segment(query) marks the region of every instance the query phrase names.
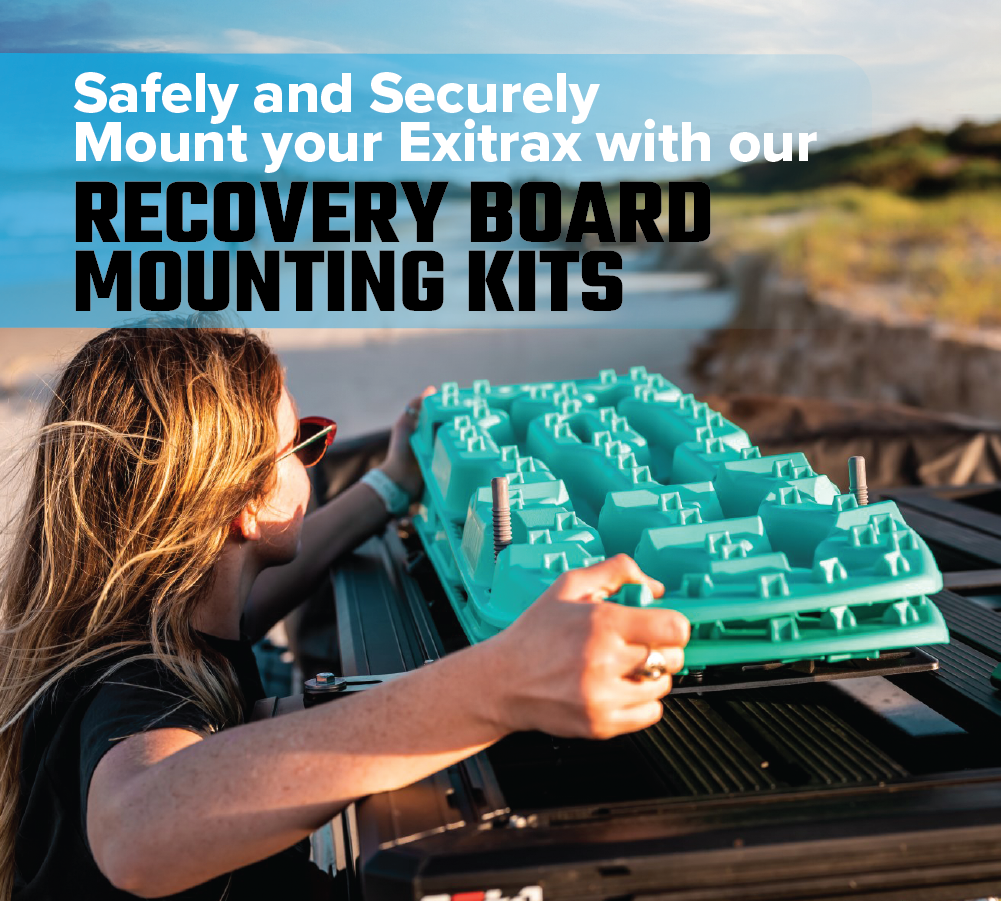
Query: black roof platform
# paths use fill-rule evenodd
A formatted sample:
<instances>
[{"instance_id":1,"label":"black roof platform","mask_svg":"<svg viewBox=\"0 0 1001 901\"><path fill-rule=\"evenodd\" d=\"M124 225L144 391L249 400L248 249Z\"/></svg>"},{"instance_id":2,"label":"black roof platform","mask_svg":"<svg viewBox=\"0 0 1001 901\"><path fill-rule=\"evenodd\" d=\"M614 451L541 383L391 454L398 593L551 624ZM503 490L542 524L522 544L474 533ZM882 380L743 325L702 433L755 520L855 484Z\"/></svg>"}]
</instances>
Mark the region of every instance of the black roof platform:
<instances>
[{"instance_id":1,"label":"black roof platform","mask_svg":"<svg viewBox=\"0 0 1001 901\"><path fill-rule=\"evenodd\" d=\"M406 789L370 797L335 823L330 859L341 869L347 897L375 901L785 901L846 898L900 901L962 901L1001 893L1001 698L989 681L1001 655L1001 485L968 489L904 489L887 493L937 554L948 588L934 599L950 624L952 644L919 650L938 661L938 668L851 679L754 681L726 688L690 686L664 700L665 717L652 730L603 742L564 740L533 733L513 735L487 751ZM434 572L405 525L363 545L331 573L345 676L406 672L466 644Z\"/></svg>"}]
</instances>

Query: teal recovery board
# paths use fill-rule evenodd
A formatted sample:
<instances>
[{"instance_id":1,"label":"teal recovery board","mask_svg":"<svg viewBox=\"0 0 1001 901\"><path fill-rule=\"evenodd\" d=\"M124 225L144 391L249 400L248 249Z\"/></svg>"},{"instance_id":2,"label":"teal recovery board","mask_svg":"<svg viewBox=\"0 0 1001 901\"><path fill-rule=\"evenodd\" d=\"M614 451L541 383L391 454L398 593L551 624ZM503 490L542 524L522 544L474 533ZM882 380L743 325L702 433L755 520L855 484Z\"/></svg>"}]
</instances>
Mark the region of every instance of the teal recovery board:
<instances>
[{"instance_id":1,"label":"teal recovery board","mask_svg":"<svg viewBox=\"0 0 1001 901\"><path fill-rule=\"evenodd\" d=\"M718 665L879 657L879 651L948 642L944 618L927 596L942 588L942 576L926 544L906 523L892 500L861 506L826 476L815 473L802 453L762 456L744 431L664 378L635 366L626 376L603 370L597 379L496 387L481 379L465 390L450 382L426 399L412 443L427 486L415 526L469 640L477 643L510 625L561 573L624 552L667 588L658 600L643 586L629 584L609 600L633 606L675 608L692 622L692 638L686 650L686 672ZM508 478L513 541L494 558L492 477Z\"/></svg>"}]
</instances>

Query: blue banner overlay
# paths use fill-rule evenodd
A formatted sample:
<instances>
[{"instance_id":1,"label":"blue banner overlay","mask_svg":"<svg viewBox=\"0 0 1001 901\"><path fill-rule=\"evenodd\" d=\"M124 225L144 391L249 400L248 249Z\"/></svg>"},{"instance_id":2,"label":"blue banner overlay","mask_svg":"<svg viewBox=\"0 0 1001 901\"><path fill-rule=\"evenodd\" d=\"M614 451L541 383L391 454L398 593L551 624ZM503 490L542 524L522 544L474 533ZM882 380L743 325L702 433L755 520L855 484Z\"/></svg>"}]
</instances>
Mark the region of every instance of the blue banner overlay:
<instances>
[{"instance_id":1,"label":"blue banner overlay","mask_svg":"<svg viewBox=\"0 0 1001 901\"><path fill-rule=\"evenodd\" d=\"M224 311L251 327L481 327L588 326L628 328L703 326L669 301L698 292L709 306L724 300L700 274L664 270L668 245L703 240L711 233L711 199L701 180L754 160L771 165L809 165L809 153L865 134L871 121L869 81L855 64L840 56L558 55L335 55L5 54L0 62L7 93L5 138L0 151L0 326L106 326L158 312Z\"/></svg>"}]
</instances>

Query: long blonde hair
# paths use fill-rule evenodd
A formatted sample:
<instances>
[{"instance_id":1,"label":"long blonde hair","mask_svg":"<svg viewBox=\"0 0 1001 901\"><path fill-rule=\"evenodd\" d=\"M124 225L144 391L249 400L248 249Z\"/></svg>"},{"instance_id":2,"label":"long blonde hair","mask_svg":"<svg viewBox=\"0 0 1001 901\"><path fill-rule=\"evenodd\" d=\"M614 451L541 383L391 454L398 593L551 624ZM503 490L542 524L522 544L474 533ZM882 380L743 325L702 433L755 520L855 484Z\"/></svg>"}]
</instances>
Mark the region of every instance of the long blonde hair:
<instances>
[{"instance_id":1,"label":"long blonde hair","mask_svg":"<svg viewBox=\"0 0 1001 901\"><path fill-rule=\"evenodd\" d=\"M26 503L16 522L0 579L0 899L10 898L13 884L15 838L18 825L18 778L24 718L34 702L76 667L127 651L150 654L182 680L194 702L222 725L233 724L241 719L239 692L230 666L198 639L191 617L210 585L213 566L227 538L229 525L247 503L264 498L275 481L276 413L283 382L281 367L266 343L248 332L185 327L112 329L87 343L67 366L57 384L42 424Z\"/></svg>"}]
</instances>

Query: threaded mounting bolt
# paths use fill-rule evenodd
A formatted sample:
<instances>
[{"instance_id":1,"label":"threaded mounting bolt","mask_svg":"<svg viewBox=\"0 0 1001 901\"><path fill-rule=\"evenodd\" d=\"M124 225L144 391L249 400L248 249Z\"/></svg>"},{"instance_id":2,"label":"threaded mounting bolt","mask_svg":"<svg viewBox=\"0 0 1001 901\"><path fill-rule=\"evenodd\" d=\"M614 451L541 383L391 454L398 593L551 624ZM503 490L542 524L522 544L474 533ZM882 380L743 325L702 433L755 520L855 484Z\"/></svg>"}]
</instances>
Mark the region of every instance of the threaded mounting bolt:
<instances>
[{"instance_id":1,"label":"threaded mounting bolt","mask_svg":"<svg viewBox=\"0 0 1001 901\"><path fill-rule=\"evenodd\" d=\"M862 456L852 456L849 460L849 490L854 495L859 506L864 506L868 504L868 489L866 481L865 458Z\"/></svg>"},{"instance_id":2,"label":"threaded mounting bolt","mask_svg":"<svg viewBox=\"0 0 1001 901\"><path fill-rule=\"evenodd\" d=\"M502 549L512 543L513 538L508 488L509 484L506 477L502 476L491 479L493 506L494 552L495 561Z\"/></svg>"}]
</instances>

